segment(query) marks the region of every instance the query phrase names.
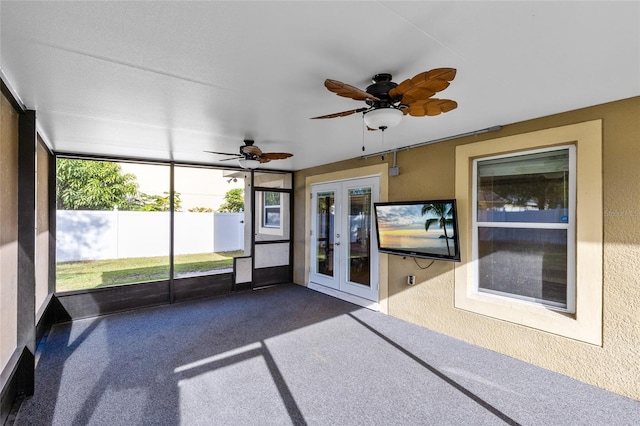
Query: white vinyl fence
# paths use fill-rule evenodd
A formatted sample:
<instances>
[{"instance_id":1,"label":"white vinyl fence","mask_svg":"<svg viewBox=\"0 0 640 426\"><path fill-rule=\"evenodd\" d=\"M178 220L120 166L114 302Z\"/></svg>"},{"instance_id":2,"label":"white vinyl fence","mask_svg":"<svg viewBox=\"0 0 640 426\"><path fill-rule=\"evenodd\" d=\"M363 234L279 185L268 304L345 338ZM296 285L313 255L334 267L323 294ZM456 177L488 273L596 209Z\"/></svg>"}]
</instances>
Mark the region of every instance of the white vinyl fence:
<instances>
[{"instance_id":1,"label":"white vinyl fence","mask_svg":"<svg viewBox=\"0 0 640 426\"><path fill-rule=\"evenodd\" d=\"M169 212L109 211L80 211L58 210L56 218L56 256L58 262L139 257L167 256L169 252ZM175 220L174 255L233 251L244 249L244 213L219 213L175 212Z\"/></svg>"}]
</instances>

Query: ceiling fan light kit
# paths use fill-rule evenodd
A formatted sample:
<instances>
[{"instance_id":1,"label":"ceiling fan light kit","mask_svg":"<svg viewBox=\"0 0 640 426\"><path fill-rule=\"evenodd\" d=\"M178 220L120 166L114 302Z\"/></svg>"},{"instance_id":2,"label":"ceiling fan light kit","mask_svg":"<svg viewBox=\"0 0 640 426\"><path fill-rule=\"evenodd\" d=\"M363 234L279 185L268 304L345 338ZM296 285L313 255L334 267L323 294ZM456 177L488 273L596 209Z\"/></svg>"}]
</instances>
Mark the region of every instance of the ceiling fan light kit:
<instances>
[{"instance_id":1,"label":"ceiling fan light kit","mask_svg":"<svg viewBox=\"0 0 640 426\"><path fill-rule=\"evenodd\" d=\"M393 107L382 108L374 109L364 113L364 121L367 126L372 129L376 129L385 130L385 129L397 126L401 121L404 114L401 110Z\"/></svg>"},{"instance_id":2,"label":"ceiling fan light kit","mask_svg":"<svg viewBox=\"0 0 640 426\"><path fill-rule=\"evenodd\" d=\"M238 159L239 166L245 169L254 169L258 168L260 164L259 160L243 158Z\"/></svg>"}]
</instances>

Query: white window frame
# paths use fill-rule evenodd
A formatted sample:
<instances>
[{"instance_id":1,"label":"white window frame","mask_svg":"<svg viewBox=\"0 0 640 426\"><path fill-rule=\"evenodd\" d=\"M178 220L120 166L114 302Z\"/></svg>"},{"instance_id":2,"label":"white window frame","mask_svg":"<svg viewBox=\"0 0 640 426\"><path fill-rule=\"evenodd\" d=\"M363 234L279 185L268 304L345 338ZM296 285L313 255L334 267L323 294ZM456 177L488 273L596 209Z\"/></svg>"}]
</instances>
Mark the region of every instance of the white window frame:
<instances>
[{"instance_id":1,"label":"white window frame","mask_svg":"<svg viewBox=\"0 0 640 426\"><path fill-rule=\"evenodd\" d=\"M273 192L280 192L280 226L268 225L265 226L266 213L265 204L265 192L272 192L264 189L260 189L255 192L256 195L255 200L256 206L259 206L256 211L256 221L257 235L279 236L283 236L285 228L283 227L284 221L286 221L288 216L287 212L288 211L283 211L283 194L287 194L286 192L274 191ZM290 203L290 195L288 195L289 201ZM275 205L269 207L276 207Z\"/></svg>"},{"instance_id":2,"label":"white window frame","mask_svg":"<svg viewBox=\"0 0 640 426\"><path fill-rule=\"evenodd\" d=\"M473 159L472 208L472 259L474 266L471 277L474 291L484 293L494 297L501 297L515 299L525 303L531 303L564 312L575 313L575 269L576 265L575 260L576 245L575 241L576 173L576 152L575 145L564 145L558 147L535 149ZM568 221L563 223L535 222L478 222L478 202L477 198L478 190L478 162L504 158L510 158L524 155L558 151L568 150L569 158ZM479 288L479 249L478 228L512 228L535 229L561 229L567 231L567 282L566 305L520 295Z\"/></svg>"},{"instance_id":3,"label":"white window frame","mask_svg":"<svg viewBox=\"0 0 640 426\"><path fill-rule=\"evenodd\" d=\"M269 228L280 229L281 225L282 215L282 196L279 197L279 204L269 205L266 204L266 192L272 192L277 193L281 195L281 193L276 191L264 191L261 202L262 206L262 224L261 224L263 228ZM280 216L280 223L277 225L269 224L267 223L268 213L270 209L277 209L278 213Z\"/></svg>"},{"instance_id":4,"label":"white window frame","mask_svg":"<svg viewBox=\"0 0 640 426\"><path fill-rule=\"evenodd\" d=\"M494 327L497 333L512 333L512 327L522 326L586 343L601 346L603 329L603 256L604 252L603 229L603 190L602 159L603 131L602 120L598 119L564 126L526 132L510 136L457 145L455 156L455 196L457 201L462 260L454 265L454 306L461 311L461 315L479 315L478 320L486 324L488 333ZM534 303L528 303L509 297L500 297L475 291L473 284L473 271L476 267L472 252L473 229L472 225L473 159L526 151L556 147L575 144L576 152L575 264L575 313L564 312Z\"/></svg>"}]
</instances>

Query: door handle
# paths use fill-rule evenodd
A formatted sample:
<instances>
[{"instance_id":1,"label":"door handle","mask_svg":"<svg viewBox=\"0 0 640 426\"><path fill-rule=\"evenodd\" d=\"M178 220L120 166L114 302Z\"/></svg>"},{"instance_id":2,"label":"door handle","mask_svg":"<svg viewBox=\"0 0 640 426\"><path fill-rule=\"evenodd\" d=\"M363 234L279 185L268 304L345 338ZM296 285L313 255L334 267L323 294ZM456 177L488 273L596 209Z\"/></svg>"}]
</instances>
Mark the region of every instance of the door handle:
<instances>
[{"instance_id":1,"label":"door handle","mask_svg":"<svg viewBox=\"0 0 640 426\"><path fill-rule=\"evenodd\" d=\"M335 242L335 245L338 246L340 245L340 242Z\"/></svg>"}]
</instances>

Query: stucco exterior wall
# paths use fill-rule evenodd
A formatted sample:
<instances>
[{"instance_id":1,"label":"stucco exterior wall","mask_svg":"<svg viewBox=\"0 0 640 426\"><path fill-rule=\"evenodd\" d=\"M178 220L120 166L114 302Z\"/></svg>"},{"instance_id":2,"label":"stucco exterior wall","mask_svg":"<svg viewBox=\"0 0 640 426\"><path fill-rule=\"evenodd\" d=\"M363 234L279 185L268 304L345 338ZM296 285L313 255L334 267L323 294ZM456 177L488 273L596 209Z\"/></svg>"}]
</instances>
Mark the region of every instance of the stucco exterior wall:
<instances>
[{"instance_id":1,"label":"stucco exterior wall","mask_svg":"<svg viewBox=\"0 0 640 426\"><path fill-rule=\"evenodd\" d=\"M0 372L6 365L17 346L17 290L18 226L18 115L4 95L0 95L0 256Z\"/></svg>"},{"instance_id":2,"label":"stucco exterior wall","mask_svg":"<svg viewBox=\"0 0 640 426\"><path fill-rule=\"evenodd\" d=\"M603 337L601 346L582 342L531 328L454 308L454 263L437 262L427 270L418 269L413 261L396 256L388 256L388 313L408 321L514 357L600 387L640 400L640 286L638 276L640 266L640 97L628 99L504 126L500 131L452 140L398 152L396 161L400 167L400 176L388 178L388 197L390 201L455 197L455 146L593 120L602 120L603 213ZM305 257L305 202L304 181L311 176L390 161L378 157L365 160L356 159L300 171L295 174L296 187L294 233L294 282L306 285L304 272L307 265ZM410 287L405 284L408 273L416 275L417 284Z\"/></svg>"},{"instance_id":3,"label":"stucco exterior wall","mask_svg":"<svg viewBox=\"0 0 640 426\"><path fill-rule=\"evenodd\" d=\"M35 262L35 275L36 285L35 294L36 298L35 301L36 313L41 309L49 293L49 241L50 237L49 230L49 155L43 141L38 137L36 157L36 235Z\"/></svg>"}]
</instances>

